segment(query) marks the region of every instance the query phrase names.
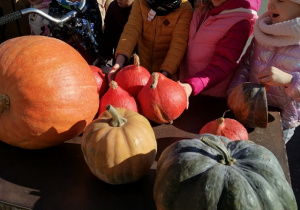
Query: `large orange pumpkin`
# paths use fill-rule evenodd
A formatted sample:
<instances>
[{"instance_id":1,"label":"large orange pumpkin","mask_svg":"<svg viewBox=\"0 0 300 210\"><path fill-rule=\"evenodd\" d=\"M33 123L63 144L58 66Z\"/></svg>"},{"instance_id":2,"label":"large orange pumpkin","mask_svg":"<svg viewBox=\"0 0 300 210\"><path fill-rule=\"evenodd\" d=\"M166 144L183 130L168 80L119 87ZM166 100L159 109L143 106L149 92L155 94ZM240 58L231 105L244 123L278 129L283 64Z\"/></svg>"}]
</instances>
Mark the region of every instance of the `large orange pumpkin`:
<instances>
[{"instance_id":1,"label":"large orange pumpkin","mask_svg":"<svg viewBox=\"0 0 300 210\"><path fill-rule=\"evenodd\" d=\"M28 149L36 149L50 147L61 143L74 137L83 132L88 123L90 123L97 112L99 105L99 97L97 91L97 84L89 65L77 51L67 44L57 39L43 36L24 36L5 41L0 46L0 140L15 146Z\"/></svg>"}]
</instances>

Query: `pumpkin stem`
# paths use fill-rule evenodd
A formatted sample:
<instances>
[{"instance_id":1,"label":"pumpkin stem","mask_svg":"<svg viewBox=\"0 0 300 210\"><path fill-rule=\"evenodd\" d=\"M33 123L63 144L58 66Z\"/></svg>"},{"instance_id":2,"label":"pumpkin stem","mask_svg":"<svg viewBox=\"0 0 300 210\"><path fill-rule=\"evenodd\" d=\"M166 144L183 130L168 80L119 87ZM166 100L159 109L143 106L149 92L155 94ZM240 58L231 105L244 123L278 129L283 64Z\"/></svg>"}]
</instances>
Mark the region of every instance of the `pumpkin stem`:
<instances>
[{"instance_id":1,"label":"pumpkin stem","mask_svg":"<svg viewBox=\"0 0 300 210\"><path fill-rule=\"evenodd\" d=\"M107 105L106 108L107 111L111 114L112 118L110 122L110 125L113 127L120 127L124 125L127 121L127 119L122 117L115 108L111 105Z\"/></svg>"},{"instance_id":2,"label":"pumpkin stem","mask_svg":"<svg viewBox=\"0 0 300 210\"><path fill-rule=\"evenodd\" d=\"M151 89L155 89L157 87L159 75L157 72L153 72L155 73L152 73L152 84L150 86Z\"/></svg>"},{"instance_id":3,"label":"pumpkin stem","mask_svg":"<svg viewBox=\"0 0 300 210\"><path fill-rule=\"evenodd\" d=\"M116 83L113 79L109 84L110 88L115 89L118 87L117 81Z\"/></svg>"},{"instance_id":4,"label":"pumpkin stem","mask_svg":"<svg viewBox=\"0 0 300 210\"><path fill-rule=\"evenodd\" d=\"M224 145L223 144L219 144L216 142L209 139L209 138L205 136L201 138L201 141L207 145L213 148L219 152L221 157L221 160L219 160L220 163L226 165L232 166L236 161L236 159L231 157L228 151Z\"/></svg>"},{"instance_id":5,"label":"pumpkin stem","mask_svg":"<svg viewBox=\"0 0 300 210\"><path fill-rule=\"evenodd\" d=\"M139 56L135 53L133 54L134 60L134 64L136 67L140 66L140 61Z\"/></svg>"},{"instance_id":6,"label":"pumpkin stem","mask_svg":"<svg viewBox=\"0 0 300 210\"><path fill-rule=\"evenodd\" d=\"M224 118L226 113L230 111L230 109L229 109L224 112L222 117Z\"/></svg>"},{"instance_id":7,"label":"pumpkin stem","mask_svg":"<svg viewBox=\"0 0 300 210\"><path fill-rule=\"evenodd\" d=\"M0 113L3 113L4 111L9 109L10 107L10 101L9 97L5 94L1 94L0 97Z\"/></svg>"},{"instance_id":8,"label":"pumpkin stem","mask_svg":"<svg viewBox=\"0 0 300 210\"><path fill-rule=\"evenodd\" d=\"M226 113L230 111L230 109L226 110L223 114L223 116L217 119L217 123L220 125L222 125L224 123L225 119L224 118Z\"/></svg>"},{"instance_id":9,"label":"pumpkin stem","mask_svg":"<svg viewBox=\"0 0 300 210\"><path fill-rule=\"evenodd\" d=\"M222 125L223 124L225 120L224 117L221 117L217 119L217 123L220 125Z\"/></svg>"}]
</instances>

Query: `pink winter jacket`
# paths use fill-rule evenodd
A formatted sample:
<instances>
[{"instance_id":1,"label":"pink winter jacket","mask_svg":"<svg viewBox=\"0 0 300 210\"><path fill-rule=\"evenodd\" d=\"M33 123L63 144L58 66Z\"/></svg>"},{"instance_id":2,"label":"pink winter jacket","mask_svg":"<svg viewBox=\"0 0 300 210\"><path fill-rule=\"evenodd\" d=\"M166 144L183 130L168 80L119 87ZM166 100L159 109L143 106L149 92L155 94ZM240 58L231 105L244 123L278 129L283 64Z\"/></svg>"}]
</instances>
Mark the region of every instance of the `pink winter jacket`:
<instances>
[{"instance_id":1,"label":"pink winter jacket","mask_svg":"<svg viewBox=\"0 0 300 210\"><path fill-rule=\"evenodd\" d=\"M287 88L280 86L268 86L267 97L268 105L280 108L283 129L286 129L296 127L300 124L300 44L282 47L267 46L260 44L254 38L250 44L246 53L237 69L235 74L228 88L228 93L236 86L244 82L253 82L258 83L259 81L257 77L258 73L271 65L293 75L293 80L291 85Z\"/></svg>"},{"instance_id":2,"label":"pink winter jacket","mask_svg":"<svg viewBox=\"0 0 300 210\"><path fill-rule=\"evenodd\" d=\"M252 33L254 24L257 17L257 11L260 5L260 1L248 0L229 0L218 7L213 8L209 11L207 19L203 22L203 17L196 8L194 12L190 27L188 47L183 61L180 67L180 81L189 83L193 89L193 95L198 95L202 90L202 94L219 97L227 97L226 90L232 76L233 72L237 65L239 59L248 39ZM200 25L199 29L196 28Z\"/></svg>"}]
</instances>

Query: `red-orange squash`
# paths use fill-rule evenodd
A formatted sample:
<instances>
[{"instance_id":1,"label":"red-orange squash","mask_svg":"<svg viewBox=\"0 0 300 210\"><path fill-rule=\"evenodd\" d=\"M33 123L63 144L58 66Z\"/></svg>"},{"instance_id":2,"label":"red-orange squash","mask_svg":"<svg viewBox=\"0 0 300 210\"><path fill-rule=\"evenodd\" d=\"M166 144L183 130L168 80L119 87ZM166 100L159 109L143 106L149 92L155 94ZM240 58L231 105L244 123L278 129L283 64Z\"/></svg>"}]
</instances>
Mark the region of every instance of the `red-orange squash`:
<instances>
[{"instance_id":1,"label":"red-orange squash","mask_svg":"<svg viewBox=\"0 0 300 210\"><path fill-rule=\"evenodd\" d=\"M118 86L117 81L116 83L113 79L109 84L109 88L107 92L103 95L100 101L99 111L99 115L100 114L106 110L106 106L110 104L111 105L115 107L120 107L137 112L138 112L138 106L136 102L135 98L122 88Z\"/></svg>"},{"instance_id":2,"label":"red-orange squash","mask_svg":"<svg viewBox=\"0 0 300 210\"><path fill-rule=\"evenodd\" d=\"M240 123L237 120L229 118L224 118L224 114L228 111L224 112L223 116L215 120L209 122L202 127L199 133L200 134L208 133L220 136L224 136L233 141L238 140L248 140L249 138L248 133L245 127Z\"/></svg>"},{"instance_id":3,"label":"red-orange squash","mask_svg":"<svg viewBox=\"0 0 300 210\"><path fill-rule=\"evenodd\" d=\"M102 112L99 118L91 122L87 127L83 134L81 145L85 160L92 173L101 180L110 184L125 184L137 181L138 180L145 176L150 169L155 159L157 148L157 144L154 132L148 120L140 114L133 111L107 105L107 111Z\"/></svg>"},{"instance_id":4,"label":"red-orange squash","mask_svg":"<svg viewBox=\"0 0 300 210\"><path fill-rule=\"evenodd\" d=\"M108 86L108 82L106 77L102 70L98 67L93 65L90 65L90 67L95 77L97 84L97 89L100 97L102 97L102 96L107 90Z\"/></svg>"},{"instance_id":5,"label":"red-orange squash","mask_svg":"<svg viewBox=\"0 0 300 210\"><path fill-rule=\"evenodd\" d=\"M142 66L140 66L140 62L139 58L137 54L134 54L134 64L126 66L119 71L115 76L115 80L118 84L121 87L125 90L130 94L136 98L140 91L147 83L151 75L150 74L148 70Z\"/></svg>"},{"instance_id":6,"label":"red-orange squash","mask_svg":"<svg viewBox=\"0 0 300 210\"><path fill-rule=\"evenodd\" d=\"M59 144L76 136L83 132L88 123L92 121L99 107L99 97L97 91L97 84L89 65L77 51L67 44L57 39L43 36L24 36L5 41L0 46L0 140L15 146L28 149L36 149L49 147Z\"/></svg>"},{"instance_id":7,"label":"red-orange squash","mask_svg":"<svg viewBox=\"0 0 300 210\"><path fill-rule=\"evenodd\" d=\"M178 83L166 77L162 73L154 72L146 85L142 89L139 94L137 99L140 111L144 116L153 121L157 123L171 123L181 115L187 106L186 101L186 94L182 86Z\"/></svg>"},{"instance_id":8,"label":"red-orange squash","mask_svg":"<svg viewBox=\"0 0 300 210\"><path fill-rule=\"evenodd\" d=\"M251 128L261 127L262 128L266 128L268 124L268 109L266 93L266 89L265 85L256 83L249 82L245 82L233 88L229 94L227 98L227 104L230 109L234 114L235 118L242 124L246 127Z\"/></svg>"}]
</instances>

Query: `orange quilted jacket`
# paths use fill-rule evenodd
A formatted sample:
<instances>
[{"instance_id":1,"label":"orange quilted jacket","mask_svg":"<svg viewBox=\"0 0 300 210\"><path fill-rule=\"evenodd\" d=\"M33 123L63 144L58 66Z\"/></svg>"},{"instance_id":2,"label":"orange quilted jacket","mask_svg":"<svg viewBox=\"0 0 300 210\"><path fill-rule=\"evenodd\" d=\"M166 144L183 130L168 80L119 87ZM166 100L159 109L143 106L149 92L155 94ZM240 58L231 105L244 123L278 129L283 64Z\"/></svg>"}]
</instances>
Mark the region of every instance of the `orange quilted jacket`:
<instances>
[{"instance_id":1,"label":"orange quilted jacket","mask_svg":"<svg viewBox=\"0 0 300 210\"><path fill-rule=\"evenodd\" d=\"M130 16L121 36L116 51L115 55L122 54L129 58L130 58L137 44L137 50L140 60L141 65L151 72L162 70L165 70L172 75L176 72L184 55L187 45L190 23L192 16L192 8L190 4L187 0L182 0L181 6L166 16L155 16L153 20L149 21L147 19L150 8L145 0L135 0L133 4Z\"/></svg>"}]
</instances>

